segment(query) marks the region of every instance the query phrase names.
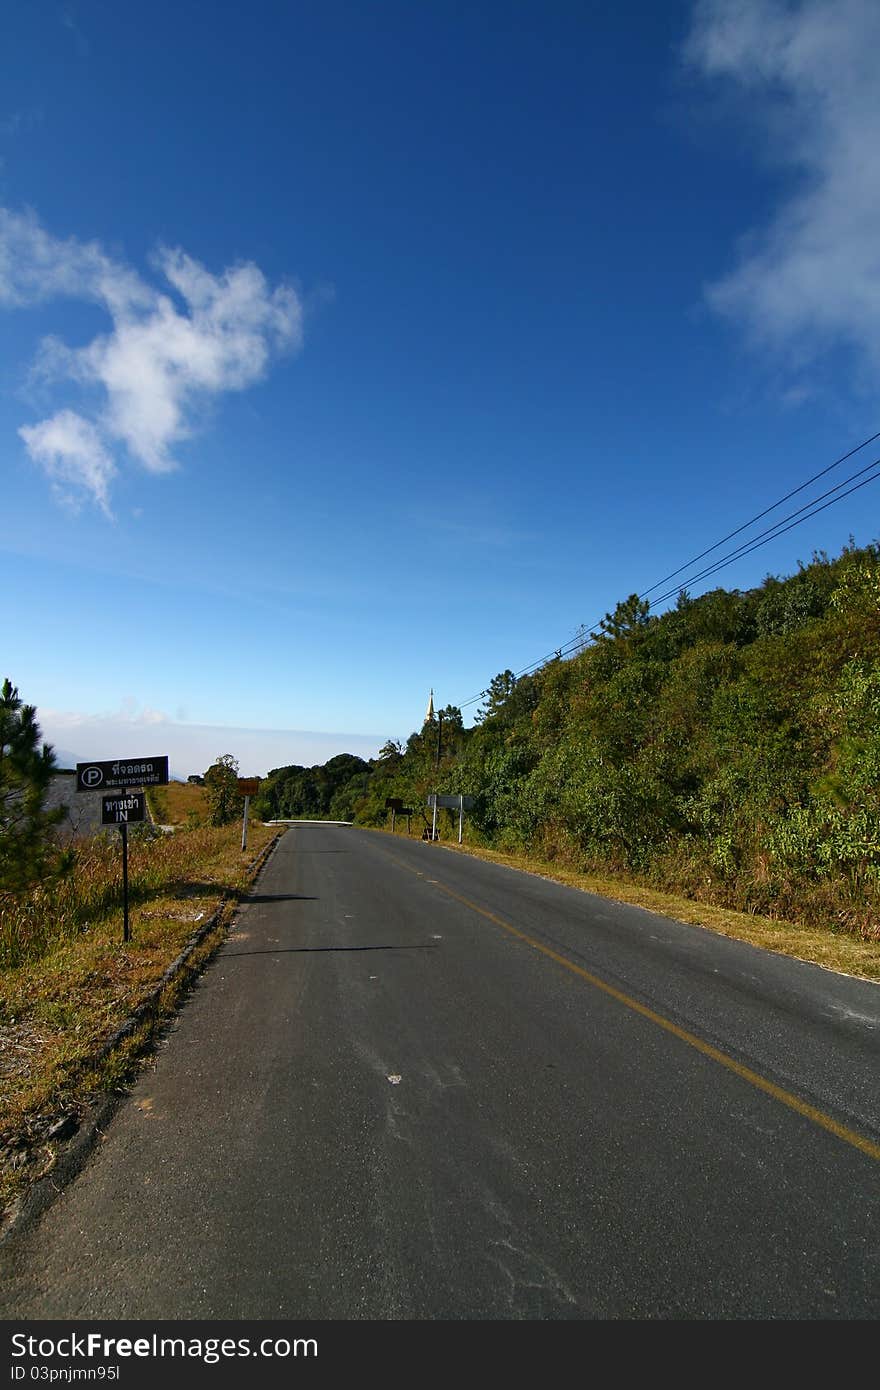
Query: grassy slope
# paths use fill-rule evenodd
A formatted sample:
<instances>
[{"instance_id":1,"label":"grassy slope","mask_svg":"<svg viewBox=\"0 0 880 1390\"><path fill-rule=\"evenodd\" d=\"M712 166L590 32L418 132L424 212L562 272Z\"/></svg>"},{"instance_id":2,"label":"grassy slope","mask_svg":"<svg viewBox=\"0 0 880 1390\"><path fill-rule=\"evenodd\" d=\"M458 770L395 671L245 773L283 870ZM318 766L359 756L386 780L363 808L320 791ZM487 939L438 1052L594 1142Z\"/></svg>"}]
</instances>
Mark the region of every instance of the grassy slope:
<instances>
[{"instance_id":1,"label":"grassy slope","mask_svg":"<svg viewBox=\"0 0 880 1390\"><path fill-rule=\"evenodd\" d=\"M204 788L194 784L173 781L161 788L149 789L147 793L149 807L154 821L161 824L183 826L195 817L204 818L207 812L207 806Z\"/></svg>"}]
</instances>

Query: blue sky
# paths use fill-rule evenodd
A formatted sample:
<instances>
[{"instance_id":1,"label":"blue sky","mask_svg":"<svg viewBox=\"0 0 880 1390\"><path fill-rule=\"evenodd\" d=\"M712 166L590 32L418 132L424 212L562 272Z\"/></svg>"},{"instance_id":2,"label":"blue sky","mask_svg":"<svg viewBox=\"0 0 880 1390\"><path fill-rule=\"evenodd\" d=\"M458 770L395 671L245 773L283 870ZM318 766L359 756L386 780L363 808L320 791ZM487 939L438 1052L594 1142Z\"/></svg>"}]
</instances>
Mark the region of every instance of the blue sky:
<instances>
[{"instance_id":1,"label":"blue sky","mask_svg":"<svg viewBox=\"0 0 880 1390\"><path fill-rule=\"evenodd\" d=\"M526 669L880 429L880 99L876 78L880 9L873 0L584 3L295 3L119 5L106 1L7 0L0 23L0 564L7 603L1 664L59 751L83 759L170 753L173 772L184 777L231 751L247 775L352 751L366 757L421 726L429 691L473 719L477 697L498 671ZM877 493L869 486L700 584L748 588L825 550L877 540ZM878 444L812 490L816 494L880 454Z\"/></svg>"}]
</instances>

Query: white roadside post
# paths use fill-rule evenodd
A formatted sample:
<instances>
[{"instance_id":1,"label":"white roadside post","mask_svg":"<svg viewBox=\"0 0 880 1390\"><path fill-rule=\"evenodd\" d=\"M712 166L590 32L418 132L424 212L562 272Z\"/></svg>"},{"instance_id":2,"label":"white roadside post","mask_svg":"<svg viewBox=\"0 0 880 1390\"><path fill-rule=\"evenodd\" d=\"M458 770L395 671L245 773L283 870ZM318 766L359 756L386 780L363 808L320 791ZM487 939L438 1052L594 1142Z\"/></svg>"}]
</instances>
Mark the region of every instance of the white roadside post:
<instances>
[{"instance_id":1,"label":"white roadside post","mask_svg":"<svg viewBox=\"0 0 880 1390\"><path fill-rule=\"evenodd\" d=\"M459 826L458 843L461 844L463 840L463 814L465 809L470 809L475 801L473 795L467 794L441 794L431 793L428 797L428 805L433 807L433 823L432 838L436 838L437 810L439 806L459 811Z\"/></svg>"}]
</instances>

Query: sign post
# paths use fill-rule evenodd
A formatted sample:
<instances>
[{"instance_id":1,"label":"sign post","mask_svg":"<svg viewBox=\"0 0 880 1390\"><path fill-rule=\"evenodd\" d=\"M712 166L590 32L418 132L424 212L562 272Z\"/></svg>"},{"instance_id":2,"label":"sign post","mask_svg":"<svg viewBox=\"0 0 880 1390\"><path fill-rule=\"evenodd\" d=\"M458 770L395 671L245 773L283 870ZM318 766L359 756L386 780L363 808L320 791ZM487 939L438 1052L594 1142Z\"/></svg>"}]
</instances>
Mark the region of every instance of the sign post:
<instances>
[{"instance_id":1,"label":"sign post","mask_svg":"<svg viewBox=\"0 0 880 1390\"><path fill-rule=\"evenodd\" d=\"M247 846L247 831L250 796L258 794L260 778L238 778L237 782L239 793L244 796L241 850L245 850Z\"/></svg>"},{"instance_id":2,"label":"sign post","mask_svg":"<svg viewBox=\"0 0 880 1390\"><path fill-rule=\"evenodd\" d=\"M130 939L129 910L128 877L128 844L127 823L123 822L120 828L122 837L123 855L123 941L127 943Z\"/></svg>"},{"instance_id":3,"label":"sign post","mask_svg":"<svg viewBox=\"0 0 880 1390\"><path fill-rule=\"evenodd\" d=\"M459 826L458 843L462 844L463 832L463 811L473 806L474 796L465 794L441 794L431 793L427 799L427 804L433 807L433 817L432 840L437 838L436 830L437 814L438 807L459 810Z\"/></svg>"},{"instance_id":4,"label":"sign post","mask_svg":"<svg viewBox=\"0 0 880 1390\"><path fill-rule=\"evenodd\" d=\"M168 784L169 778L169 759L167 755L153 757L117 759L112 761L77 762L76 767L76 791L86 793L119 789L123 794L102 796L102 825L115 825L120 829L123 854L123 941L130 940L128 878L128 822L144 822L146 811L146 796L144 791L132 791L127 789Z\"/></svg>"},{"instance_id":5,"label":"sign post","mask_svg":"<svg viewBox=\"0 0 880 1390\"><path fill-rule=\"evenodd\" d=\"M102 796L102 824L117 825L122 836L123 868L123 942L130 941L128 873L128 821L143 822L145 818L146 804L146 797L144 792L130 792L120 795Z\"/></svg>"}]
</instances>

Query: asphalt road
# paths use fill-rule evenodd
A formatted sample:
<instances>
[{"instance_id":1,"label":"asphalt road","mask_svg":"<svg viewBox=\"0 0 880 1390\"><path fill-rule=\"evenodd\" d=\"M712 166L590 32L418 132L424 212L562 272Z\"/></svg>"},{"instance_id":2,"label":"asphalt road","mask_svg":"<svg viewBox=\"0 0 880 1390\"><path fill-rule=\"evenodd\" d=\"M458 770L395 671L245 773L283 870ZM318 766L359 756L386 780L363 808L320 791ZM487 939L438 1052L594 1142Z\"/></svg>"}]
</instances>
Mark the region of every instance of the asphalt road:
<instances>
[{"instance_id":1,"label":"asphalt road","mask_svg":"<svg viewBox=\"0 0 880 1390\"><path fill-rule=\"evenodd\" d=\"M875 1319L880 1311L878 1225L880 988L433 845L350 828L309 825L285 833L229 936L81 1174L4 1256L1 1311L6 1319L346 1319L350 1320Z\"/></svg>"}]
</instances>

